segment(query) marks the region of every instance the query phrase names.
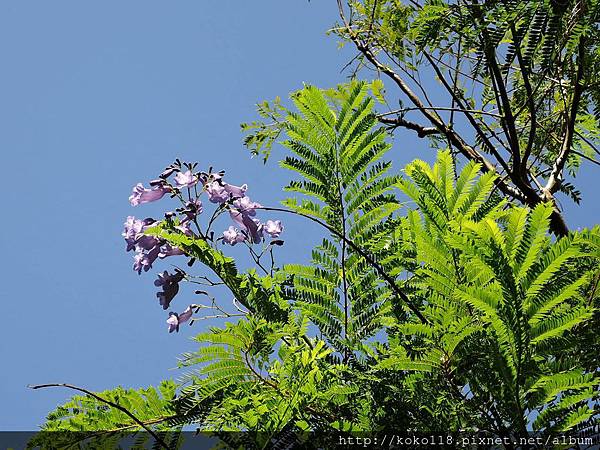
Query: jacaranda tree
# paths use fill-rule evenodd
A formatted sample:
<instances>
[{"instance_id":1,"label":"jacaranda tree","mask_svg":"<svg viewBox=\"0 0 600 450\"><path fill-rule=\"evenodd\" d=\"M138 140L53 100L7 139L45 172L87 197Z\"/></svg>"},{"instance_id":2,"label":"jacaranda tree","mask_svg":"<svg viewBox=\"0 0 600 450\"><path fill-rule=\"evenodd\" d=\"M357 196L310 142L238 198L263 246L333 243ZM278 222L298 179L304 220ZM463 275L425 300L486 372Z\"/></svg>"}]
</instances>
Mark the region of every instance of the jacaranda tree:
<instances>
[{"instance_id":1,"label":"jacaranda tree","mask_svg":"<svg viewBox=\"0 0 600 450\"><path fill-rule=\"evenodd\" d=\"M330 448L337 434L419 432L479 432L509 440L532 431L549 443L562 433L585 437L598 432L599 392L600 227L569 232L554 195L561 190L577 198L575 187L561 180L565 166L574 174L582 158L595 160L597 86L591 64L597 58L596 2L537 2L353 2L340 8L342 21L334 33L357 46L360 65L370 64L395 82L415 106L388 113L377 110L390 101L381 81L352 81L330 90L307 86L292 94L290 107L279 101L258 105L262 121L245 124L247 146L267 159L273 142L281 142L287 153L279 164L291 174L282 205L263 205L248 198L249 186L230 184L224 172L203 171L196 163L175 161L146 187L136 184L129 202L141 210L147 202L165 202L165 215L161 219L128 217L123 234L138 273L157 270L157 305L167 311L168 332L194 330L197 349L180 357L180 378L145 389L115 389L99 393L63 384L82 393L50 413L42 430L73 432L53 435L53 445L66 445L76 437L109 439L125 431L146 430L160 448L174 448L183 426L214 434L236 448ZM278 264L286 215L295 215L321 228L322 240L312 251L310 264ZM416 159L397 172L389 161L390 133L400 127L412 129L439 147L434 165ZM416 83L423 64L429 64L452 98L449 107L424 104L404 81L404 75ZM246 246L253 267L243 272L229 254L231 246ZM197 284L196 300L182 298L181 283ZM199 329L198 319L225 318L225 325ZM474 145L455 119L460 114L474 129ZM430 123L426 126L405 119L407 111L419 111ZM160 272L165 257L178 269ZM225 288L235 300L230 304L222 300ZM396 63L395 68L380 60L383 55ZM546 186L536 187L541 176L547 176ZM470 91L461 76L476 84ZM31 443L48 443L46 434Z\"/></svg>"}]
</instances>

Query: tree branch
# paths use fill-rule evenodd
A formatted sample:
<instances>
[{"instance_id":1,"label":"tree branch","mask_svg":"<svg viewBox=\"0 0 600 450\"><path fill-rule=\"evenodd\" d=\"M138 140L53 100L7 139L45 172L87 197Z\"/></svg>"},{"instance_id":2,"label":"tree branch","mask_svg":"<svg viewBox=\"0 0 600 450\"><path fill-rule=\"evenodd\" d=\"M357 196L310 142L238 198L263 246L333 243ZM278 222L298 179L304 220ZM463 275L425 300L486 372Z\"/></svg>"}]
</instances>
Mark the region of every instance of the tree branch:
<instances>
[{"instance_id":1,"label":"tree branch","mask_svg":"<svg viewBox=\"0 0 600 450\"><path fill-rule=\"evenodd\" d=\"M433 107L423 106L422 108L418 107L412 107L404 108L380 114L379 116L384 116L402 113L405 112L419 110L423 109L437 111L444 111L459 112L471 114L471 113L478 114L486 115L498 118L502 117L501 115L487 111L471 109L460 107Z\"/></svg>"},{"instance_id":2,"label":"tree branch","mask_svg":"<svg viewBox=\"0 0 600 450\"><path fill-rule=\"evenodd\" d=\"M583 37L581 39L578 48L578 65L576 77L573 89L573 97L566 130L561 149L556 159L544 190L546 195L551 196L559 189L559 183L565 164L572 149L572 144L575 131L575 124L583 90L584 62L585 50Z\"/></svg>"},{"instance_id":3,"label":"tree branch","mask_svg":"<svg viewBox=\"0 0 600 450\"><path fill-rule=\"evenodd\" d=\"M514 24L511 24L511 29L514 40L515 51L518 63L520 67L527 98L527 102L530 112L530 127L528 139L526 147L522 157L520 174L521 178L525 179L527 175L527 163L534 143L536 131L536 110L531 83L530 84L529 75L520 49L521 41L520 39L517 43L517 33Z\"/></svg>"},{"instance_id":4,"label":"tree branch","mask_svg":"<svg viewBox=\"0 0 600 450\"><path fill-rule=\"evenodd\" d=\"M161 437L143 422L137 418L128 410L122 406L109 400L103 398L87 389L64 383L51 383L49 384L31 385L27 386L34 390L51 387L63 387L81 392L96 399L101 402L106 404L122 412L132 419L134 422L145 430L166 450L170 450L169 446L164 441Z\"/></svg>"},{"instance_id":5,"label":"tree branch","mask_svg":"<svg viewBox=\"0 0 600 450\"><path fill-rule=\"evenodd\" d=\"M341 0L337 0L338 8L340 12L340 16L344 24L349 37L358 49L377 70L391 78L404 94L410 99L413 104L430 123L456 147L464 156L482 165L481 172L496 171L496 167L479 152L465 142L457 133L452 130L434 114L428 110L419 97L415 94L401 77L390 68L383 64L376 58L371 49L360 41L351 28L345 17ZM517 188L511 186L503 181L497 180L498 187L504 194L520 201L526 203L526 198L522 192Z\"/></svg>"},{"instance_id":6,"label":"tree branch","mask_svg":"<svg viewBox=\"0 0 600 450\"><path fill-rule=\"evenodd\" d=\"M482 120L480 124L471 116L466 113L477 113L487 115L501 119L503 118L502 114L497 114L486 112L479 110L471 110L465 109L465 104L466 100L460 91L455 88L457 87L451 87L449 83L447 83L441 71L437 65L433 64L429 57L440 64L445 65L442 59L430 54L425 54L440 81L452 97L452 103L460 103L464 106L461 112L464 112L471 125L480 136L492 154L494 153L495 149L488 137L484 134L480 128L482 125L490 133L493 138L497 140L502 147L509 151L509 147L486 122ZM458 58L459 57L458 53L454 54L450 52L450 54L454 55ZM455 78L454 84L458 83ZM472 77L468 77L466 78L473 79ZM497 102L499 106L501 104Z\"/></svg>"},{"instance_id":7,"label":"tree branch","mask_svg":"<svg viewBox=\"0 0 600 450\"><path fill-rule=\"evenodd\" d=\"M389 128L393 129L399 127L401 127L415 131L416 131L419 138L423 138L427 136L440 133L438 129L434 127L425 127L415 122L409 121L401 117L391 118L387 118L380 114L376 116L379 122L390 126Z\"/></svg>"},{"instance_id":8,"label":"tree branch","mask_svg":"<svg viewBox=\"0 0 600 450\"><path fill-rule=\"evenodd\" d=\"M468 110L463 103L461 99L447 82L443 74L431 56L427 52L423 50L424 55L436 73L442 84L450 94L452 98L460 108L459 110L464 113L472 127L481 138L485 145L504 169L509 173L509 169L507 164L490 141L487 135L483 131L480 126L471 114L472 110ZM502 120L502 115L494 115L498 117Z\"/></svg>"},{"instance_id":9,"label":"tree branch","mask_svg":"<svg viewBox=\"0 0 600 450\"><path fill-rule=\"evenodd\" d=\"M481 28L481 35L483 42L484 52L492 80L496 81L493 84L494 90L499 96L501 100L503 118L501 121L505 128L506 134L510 145L513 158L513 168L515 173L520 174L520 169L521 159L518 136L515 127L515 122L507 92L500 69L497 62L495 53L487 31L487 26L484 21L480 24ZM473 17L483 19L483 15L481 11L480 6L475 0L472 5L473 10L475 14Z\"/></svg>"},{"instance_id":10,"label":"tree branch","mask_svg":"<svg viewBox=\"0 0 600 450\"><path fill-rule=\"evenodd\" d=\"M497 62L494 48L484 24L478 24L476 19L481 19L480 5L474 0L473 19L476 26L483 25L482 36L486 57L486 61L502 118L500 122L508 139L508 149L512 157L512 168L508 168L508 162L503 160L496 149L489 141L489 137L481 130L481 126L488 126L483 121L481 125L472 117L471 125L483 140L485 146L503 167L509 178L498 178L495 182L497 188L505 195L532 207L543 201L552 201L555 207L551 217L551 231L559 237L568 233L568 228L553 198L542 191L542 193L532 186L528 179L521 176L521 157L515 119L512 112L507 88L503 81L501 72ZM452 145L465 157L481 165L481 172L497 171L495 164L486 158L484 153L471 146L433 110L430 110L399 74L376 57L373 49L363 42L346 18L342 0L337 0L339 14L345 28L345 32L349 40L353 42L357 49L377 71L384 74L394 82L403 94L407 96L414 106L448 142ZM426 128L418 124L410 123L397 124L418 132ZM440 69L433 62L432 56L425 53L434 69ZM453 94L451 85L445 88ZM396 122L388 123L394 127ZM441 76L442 82L447 81ZM428 133L434 134L428 129Z\"/></svg>"},{"instance_id":11,"label":"tree branch","mask_svg":"<svg viewBox=\"0 0 600 450\"><path fill-rule=\"evenodd\" d=\"M575 130L575 134L586 143L589 147L593 149L593 150L596 154L600 155L600 150L588 139L580 133L576 131Z\"/></svg>"}]
</instances>

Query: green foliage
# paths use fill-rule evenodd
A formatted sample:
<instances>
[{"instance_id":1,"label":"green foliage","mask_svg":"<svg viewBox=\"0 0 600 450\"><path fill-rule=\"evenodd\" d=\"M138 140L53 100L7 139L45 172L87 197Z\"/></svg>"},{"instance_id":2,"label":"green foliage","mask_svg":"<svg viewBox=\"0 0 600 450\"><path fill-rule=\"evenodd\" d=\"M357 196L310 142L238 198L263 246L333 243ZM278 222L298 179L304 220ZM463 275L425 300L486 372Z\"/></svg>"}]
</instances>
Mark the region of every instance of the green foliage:
<instances>
[{"instance_id":1,"label":"green foliage","mask_svg":"<svg viewBox=\"0 0 600 450\"><path fill-rule=\"evenodd\" d=\"M257 121L253 121L249 123L241 123L241 131L249 133L244 140L244 144L250 149L253 156L262 156L265 164L270 155L273 143L277 140L283 129L285 124L283 117L287 111L285 107L282 106L280 97L276 97L273 102L263 101L257 105L257 112L262 119L269 120L269 122Z\"/></svg>"},{"instance_id":2,"label":"green foliage","mask_svg":"<svg viewBox=\"0 0 600 450\"><path fill-rule=\"evenodd\" d=\"M420 221L407 221L414 236L415 272L412 281L415 295L423 297L428 324L406 323L395 325L389 349L380 358L377 368L432 374L443 378L450 395L470 406L476 427L489 427L488 418L482 414L483 405L495 404L502 419L502 426L525 433L532 410L540 413L533 423L534 429L547 432L571 430L596 423L590 401L596 398L599 380L595 372L565 354L578 348L576 337L595 312L594 306L585 295L590 286L589 264L598 264L598 254L589 249L590 235L575 234L553 243L548 236L548 225L551 207L541 204L532 211L519 207L502 208L503 202L488 196L493 188L494 175L484 175L471 185L476 168L471 164L464 168L455 185L446 179L447 168L452 166L449 155L442 153L433 169L418 160L405 169L414 181L403 180L401 186L420 208Z\"/></svg>"},{"instance_id":3,"label":"green foliage","mask_svg":"<svg viewBox=\"0 0 600 450\"><path fill-rule=\"evenodd\" d=\"M262 101L256 105L256 110L260 119L240 124L241 130L245 135L243 142L245 146L249 149L252 156L261 156L265 164L268 160L274 143L283 135L285 135L288 125L287 119L291 110L283 104L280 97L276 97L273 101ZM383 83L380 79L375 79L369 83L365 83L365 86L376 100L382 104L385 100L385 91ZM337 89L329 89L324 92L331 98L335 98L342 101L344 94L339 88Z\"/></svg>"},{"instance_id":4,"label":"green foliage","mask_svg":"<svg viewBox=\"0 0 600 450\"><path fill-rule=\"evenodd\" d=\"M181 362L181 367L194 367L181 379L185 386L178 402L184 412L191 414L206 408L207 399L218 399L220 407L207 409L201 425L201 429L228 431L244 429L256 432L277 432L292 423L298 430L307 429L312 414L329 414L328 409L322 406L342 405L347 401L346 397L357 390L350 384L342 383L341 376L344 366L327 364L326 360L331 351L322 340L306 338L306 321L299 318L282 326L251 318L234 324L228 324L225 329L213 328L210 332L197 335L195 340L205 345L197 352L185 354Z\"/></svg>"},{"instance_id":5,"label":"green foliage","mask_svg":"<svg viewBox=\"0 0 600 450\"><path fill-rule=\"evenodd\" d=\"M122 410L108 403L115 404L128 411L149 429L159 433L164 442L174 449L178 448L180 437L179 432L181 427L172 421L177 417L176 405L172 402L176 396L177 384L169 379L161 382L157 388L153 387L143 388L137 390L118 387L113 389L95 393L102 401L89 395L77 395L48 414L40 433L36 434L28 443L28 448L59 449L75 448L98 449L113 449L125 445L131 448L146 448L147 442L152 440L147 431L136 436L136 432L145 430Z\"/></svg>"},{"instance_id":6,"label":"green foliage","mask_svg":"<svg viewBox=\"0 0 600 450\"><path fill-rule=\"evenodd\" d=\"M89 396L78 395L48 414L46 423L41 429L45 431L102 431L130 429L141 429L138 425L123 412ZM165 430L169 428L166 422L175 413L171 402L174 398L177 386L174 381L162 381L158 388L150 387L137 390L125 389L121 387L97 393L102 399L116 403L130 411L142 422L153 422L152 426L159 430Z\"/></svg>"},{"instance_id":7,"label":"green foliage","mask_svg":"<svg viewBox=\"0 0 600 450\"><path fill-rule=\"evenodd\" d=\"M290 264L263 277L253 270L241 274L233 261L206 238L186 236L167 220L146 231L179 248L219 278L249 314L194 336L197 350L183 354L179 364L182 374L177 385L165 383L157 390L130 391L121 389L100 393L127 408L152 427L174 430L192 424L202 431L214 433L235 448L267 448L293 444L305 448L328 448L327 438L304 441L306 431L341 432L417 430L421 432L479 430L505 437L533 429L548 437L565 432L586 434L598 425L599 365L597 352L589 351L598 345L598 287L600 255L600 229L584 230L556 240L549 236L550 204L539 203L535 208L518 207L497 195L498 175L491 170L480 176L480 165L470 161L458 172L451 152L440 151L433 166L417 159L406 166L402 174L394 174L385 154L389 147L384 130L378 127L367 83L353 82L325 92L310 85L292 95L295 111L288 111L281 128L289 154L280 164L298 177L285 188L293 196L282 202L289 210L321 225L326 235L312 251L312 265ZM45 429L108 430L136 428L126 416L89 397L77 397L51 414ZM440 11L422 20L438 25ZM226 432L244 430L238 437ZM402 205L400 193L410 200Z\"/></svg>"},{"instance_id":8,"label":"green foliage","mask_svg":"<svg viewBox=\"0 0 600 450\"><path fill-rule=\"evenodd\" d=\"M350 351L379 330L389 293L371 266L348 244L348 240L371 253L384 237L392 233L397 222L393 214L400 206L393 193L398 177L388 174L392 164L380 160L390 146L385 141L385 131L378 127L373 112L374 100L366 95L368 85L356 82L328 92L309 86L293 95L293 101L299 112L288 115L287 132L289 139L282 144L293 153L281 162L281 166L300 175L302 180L290 182L286 190L303 196L286 199L283 204L294 211L320 220L329 227L334 239L326 239L312 252L312 266L288 265L284 270L293 277L293 288L287 293L294 299L294 303L318 328L331 345L347 359Z\"/></svg>"}]
</instances>

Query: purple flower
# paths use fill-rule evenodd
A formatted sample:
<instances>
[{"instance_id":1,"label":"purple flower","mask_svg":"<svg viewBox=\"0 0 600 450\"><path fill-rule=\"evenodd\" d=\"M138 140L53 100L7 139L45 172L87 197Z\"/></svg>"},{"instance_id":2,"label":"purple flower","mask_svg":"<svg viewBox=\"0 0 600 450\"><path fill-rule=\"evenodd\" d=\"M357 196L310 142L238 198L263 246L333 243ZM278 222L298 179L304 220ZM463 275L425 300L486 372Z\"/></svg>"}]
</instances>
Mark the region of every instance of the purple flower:
<instances>
[{"instance_id":1,"label":"purple flower","mask_svg":"<svg viewBox=\"0 0 600 450\"><path fill-rule=\"evenodd\" d=\"M185 255L185 252L177 247L175 247L167 243L161 247L161 250L159 254L159 259L163 259L170 256L174 256Z\"/></svg>"},{"instance_id":2,"label":"purple flower","mask_svg":"<svg viewBox=\"0 0 600 450\"><path fill-rule=\"evenodd\" d=\"M280 220L273 221L268 219L263 228L264 232L269 235L273 238L278 238L283 231L284 228Z\"/></svg>"},{"instance_id":3,"label":"purple flower","mask_svg":"<svg viewBox=\"0 0 600 450\"><path fill-rule=\"evenodd\" d=\"M169 317L166 322L169 325L168 330L170 334L174 331L179 332L179 325L189 320L192 316L193 311L192 310L192 305L189 305L184 312L179 314L172 312L169 313Z\"/></svg>"},{"instance_id":4,"label":"purple flower","mask_svg":"<svg viewBox=\"0 0 600 450\"><path fill-rule=\"evenodd\" d=\"M252 216L256 216L256 212L255 208L262 206L257 203L251 201L249 197L244 197L234 201L231 209L230 210L230 216L232 220L241 226L245 228L244 218L248 219Z\"/></svg>"},{"instance_id":5,"label":"purple flower","mask_svg":"<svg viewBox=\"0 0 600 450\"><path fill-rule=\"evenodd\" d=\"M136 253L134 260L133 269L140 275L142 271L148 271L154 262L161 254L161 245L165 242L153 236L145 235L144 232L149 226L155 223L155 219L147 218L143 220L136 219L132 216L128 216L124 228L123 235L127 244L126 251L135 249Z\"/></svg>"},{"instance_id":6,"label":"purple flower","mask_svg":"<svg viewBox=\"0 0 600 450\"><path fill-rule=\"evenodd\" d=\"M244 184L240 187L224 183L223 187L227 193L231 195L232 198L239 198L244 196L246 191L247 191L247 186L248 185Z\"/></svg>"},{"instance_id":7,"label":"purple flower","mask_svg":"<svg viewBox=\"0 0 600 450\"><path fill-rule=\"evenodd\" d=\"M140 232L143 226L143 221L137 219L133 216L128 216L124 225L124 231L121 236L128 237L134 237L136 233Z\"/></svg>"},{"instance_id":8,"label":"purple flower","mask_svg":"<svg viewBox=\"0 0 600 450\"><path fill-rule=\"evenodd\" d=\"M190 228L190 224L189 220L185 220L179 223L181 224L173 227L187 236L192 236L193 234L191 229Z\"/></svg>"},{"instance_id":9,"label":"purple flower","mask_svg":"<svg viewBox=\"0 0 600 450\"><path fill-rule=\"evenodd\" d=\"M142 248L138 247L136 249L137 253L134 257L134 262L133 269L139 273L137 274L141 274L142 270L147 271L152 268L152 265L158 257L160 253L160 246L157 245L148 251L149 252L144 252Z\"/></svg>"},{"instance_id":10,"label":"purple flower","mask_svg":"<svg viewBox=\"0 0 600 450\"><path fill-rule=\"evenodd\" d=\"M183 312L179 314L179 322L180 324L185 322L191 319L193 312L192 305L189 305L184 312Z\"/></svg>"},{"instance_id":11,"label":"purple flower","mask_svg":"<svg viewBox=\"0 0 600 450\"><path fill-rule=\"evenodd\" d=\"M186 216L185 220L189 221L195 218L203 212L203 205L200 199L195 200L187 202L184 208L178 210Z\"/></svg>"},{"instance_id":12,"label":"purple flower","mask_svg":"<svg viewBox=\"0 0 600 450\"><path fill-rule=\"evenodd\" d=\"M217 181L213 181L207 185L206 190L209 196L209 201L213 203L225 203L228 199L229 195L222 185Z\"/></svg>"},{"instance_id":13,"label":"purple flower","mask_svg":"<svg viewBox=\"0 0 600 450\"><path fill-rule=\"evenodd\" d=\"M263 235L263 225L258 219L246 216L242 216L243 224L243 231L252 242L256 244L261 242Z\"/></svg>"},{"instance_id":14,"label":"purple flower","mask_svg":"<svg viewBox=\"0 0 600 450\"><path fill-rule=\"evenodd\" d=\"M124 230L122 234L127 244L126 250L127 252L133 250L135 247L135 243L136 235L143 229L143 224L141 220L137 220L134 216L128 216L124 225Z\"/></svg>"},{"instance_id":15,"label":"purple flower","mask_svg":"<svg viewBox=\"0 0 600 450\"><path fill-rule=\"evenodd\" d=\"M169 274L167 270L157 275L157 279L154 281L154 285L158 287L167 285L174 282L177 283L181 281L185 276L185 272L175 268L175 274Z\"/></svg>"},{"instance_id":16,"label":"purple flower","mask_svg":"<svg viewBox=\"0 0 600 450\"><path fill-rule=\"evenodd\" d=\"M232 198L240 198L244 196L247 189L247 185L237 186L220 182L219 180L213 181L207 185L206 190L209 195L209 200L213 203L223 203L227 201Z\"/></svg>"},{"instance_id":17,"label":"purple flower","mask_svg":"<svg viewBox=\"0 0 600 450\"><path fill-rule=\"evenodd\" d=\"M173 312L169 312L169 317L166 322L169 326L168 328L168 332L171 333L174 331L178 332L179 330L179 321L178 314Z\"/></svg>"},{"instance_id":18,"label":"purple flower","mask_svg":"<svg viewBox=\"0 0 600 450\"><path fill-rule=\"evenodd\" d=\"M197 183L198 179L198 176L194 174L189 170L185 172L178 172L174 178L175 182L179 188L186 187L190 187Z\"/></svg>"},{"instance_id":19,"label":"purple flower","mask_svg":"<svg viewBox=\"0 0 600 450\"><path fill-rule=\"evenodd\" d=\"M135 243L136 247L148 251L152 249L160 244L160 240L156 237L142 234L137 238Z\"/></svg>"},{"instance_id":20,"label":"purple flower","mask_svg":"<svg viewBox=\"0 0 600 450\"><path fill-rule=\"evenodd\" d=\"M261 208L262 206L261 204L252 201L248 196L244 196L235 200L232 205L233 205L232 211L240 214L252 216L256 216L256 208Z\"/></svg>"},{"instance_id":21,"label":"purple flower","mask_svg":"<svg viewBox=\"0 0 600 450\"><path fill-rule=\"evenodd\" d=\"M227 230L223 232L223 241L228 244L232 245L232 246L245 240L245 238L244 234L240 233L234 226L230 226Z\"/></svg>"},{"instance_id":22,"label":"purple flower","mask_svg":"<svg viewBox=\"0 0 600 450\"><path fill-rule=\"evenodd\" d=\"M144 188L143 184L139 183L133 188L132 194L129 198L130 203L132 206L136 206L140 204L146 203L159 200L166 194L171 191L170 187L164 184L160 184L156 186L151 189Z\"/></svg>"},{"instance_id":23,"label":"purple flower","mask_svg":"<svg viewBox=\"0 0 600 450\"><path fill-rule=\"evenodd\" d=\"M134 216L128 216L126 221L124 224L124 230L122 234L127 244L126 251L130 251L139 246L147 250L153 247L158 241L153 237L144 235L143 233L145 229L155 222L155 220L151 218L147 218L143 220L136 219Z\"/></svg>"},{"instance_id":24,"label":"purple flower","mask_svg":"<svg viewBox=\"0 0 600 450\"><path fill-rule=\"evenodd\" d=\"M238 224L240 227L250 239L253 243L259 243L262 238L262 229L263 225L256 219L252 216L256 216L256 208L263 206L258 203L251 201L249 197L246 196L234 201L230 210L230 216L234 222Z\"/></svg>"},{"instance_id":25,"label":"purple flower","mask_svg":"<svg viewBox=\"0 0 600 450\"><path fill-rule=\"evenodd\" d=\"M144 254L141 252L135 254L134 259L133 270L138 272L138 274L141 274L142 269L144 266L143 267L143 262Z\"/></svg>"},{"instance_id":26,"label":"purple flower","mask_svg":"<svg viewBox=\"0 0 600 450\"><path fill-rule=\"evenodd\" d=\"M157 292L156 295L162 308L165 310L169 308L170 303L179 291L179 283L185 276L184 272L176 269L175 274L169 274L166 270L162 274L158 274L158 278L154 281L154 285L158 287L162 287L162 292Z\"/></svg>"}]
</instances>

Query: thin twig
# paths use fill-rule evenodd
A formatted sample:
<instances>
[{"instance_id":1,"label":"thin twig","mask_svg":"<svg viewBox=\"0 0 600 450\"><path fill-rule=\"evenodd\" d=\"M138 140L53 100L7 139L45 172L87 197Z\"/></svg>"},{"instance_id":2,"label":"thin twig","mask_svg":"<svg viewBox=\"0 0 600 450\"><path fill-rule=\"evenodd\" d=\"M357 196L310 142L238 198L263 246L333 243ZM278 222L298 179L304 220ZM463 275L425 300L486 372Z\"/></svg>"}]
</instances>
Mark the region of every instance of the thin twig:
<instances>
[{"instance_id":1,"label":"thin twig","mask_svg":"<svg viewBox=\"0 0 600 450\"><path fill-rule=\"evenodd\" d=\"M591 148L595 151L594 152L600 155L600 150L588 139L580 133L576 131L575 130L575 134L581 139Z\"/></svg>"},{"instance_id":2,"label":"thin twig","mask_svg":"<svg viewBox=\"0 0 600 450\"><path fill-rule=\"evenodd\" d=\"M431 107L423 106L421 107L409 107L396 110L385 113L380 114L377 116L385 116L399 114L404 112L413 111L419 111L422 109L440 111L447 111L469 113L479 114L491 116L497 118L503 117L499 114L486 111L469 109L458 108L450 107Z\"/></svg>"}]
</instances>

